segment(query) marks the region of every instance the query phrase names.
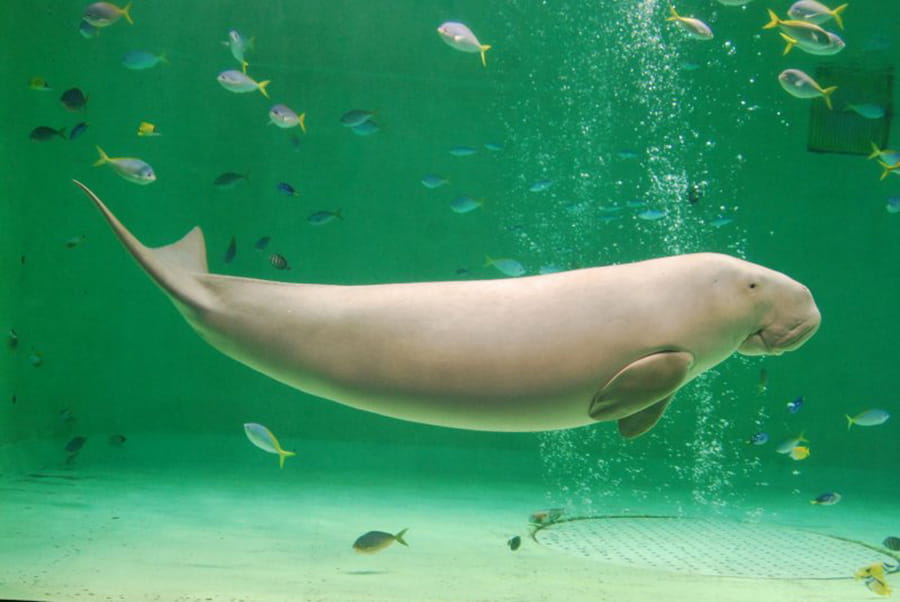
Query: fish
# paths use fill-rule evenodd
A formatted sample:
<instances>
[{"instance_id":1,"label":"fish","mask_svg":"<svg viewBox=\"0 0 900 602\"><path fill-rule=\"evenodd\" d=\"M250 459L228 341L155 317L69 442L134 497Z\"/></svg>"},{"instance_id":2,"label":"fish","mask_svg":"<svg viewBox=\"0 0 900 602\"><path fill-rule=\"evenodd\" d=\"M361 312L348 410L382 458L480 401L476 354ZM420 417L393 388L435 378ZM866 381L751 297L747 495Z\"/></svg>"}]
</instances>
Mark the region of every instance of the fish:
<instances>
[{"instance_id":1,"label":"fish","mask_svg":"<svg viewBox=\"0 0 900 602\"><path fill-rule=\"evenodd\" d=\"M551 508L551 509L535 511L529 517L529 523L536 526L541 526L551 524L559 521L564 514L564 509L560 508Z\"/></svg>"},{"instance_id":2,"label":"fish","mask_svg":"<svg viewBox=\"0 0 900 602\"><path fill-rule=\"evenodd\" d=\"M804 398L801 396L799 396L792 401L786 403L787 411L791 414L795 414L799 412L804 402Z\"/></svg>"},{"instance_id":3,"label":"fish","mask_svg":"<svg viewBox=\"0 0 900 602\"><path fill-rule=\"evenodd\" d=\"M720 215L711 221L710 225L716 228L720 228L725 226L734 222L734 219L730 217Z\"/></svg>"},{"instance_id":4,"label":"fish","mask_svg":"<svg viewBox=\"0 0 900 602\"><path fill-rule=\"evenodd\" d=\"M234 187L240 183L245 181L248 179L248 175L234 172L224 172L216 177L213 182L213 186L220 189L229 189Z\"/></svg>"},{"instance_id":5,"label":"fish","mask_svg":"<svg viewBox=\"0 0 900 602\"><path fill-rule=\"evenodd\" d=\"M810 453L810 448L806 446L799 445L794 447L790 450L788 455L795 461L800 461L805 459L809 457Z\"/></svg>"},{"instance_id":6,"label":"fish","mask_svg":"<svg viewBox=\"0 0 900 602\"><path fill-rule=\"evenodd\" d=\"M395 541L405 546L409 546L403 537L409 529L405 528L396 534L392 534L379 531L370 531L359 537L351 547L358 553L372 554L380 551L388 547Z\"/></svg>"},{"instance_id":7,"label":"fish","mask_svg":"<svg viewBox=\"0 0 900 602\"><path fill-rule=\"evenodd\" d=\"M270 236L264 236L257 240L255 244L254 243L254 248L260 250L264 250L268 245L270 241Z\"/></svg>"},{"instance_id":8,"label":"fish","mask_svg":"<svg viewBox=\"0 0 900 602\"><path fill-rule=\"evenodd\" d=\"M83 446L86 441L86 437L82 436L75 436L66 444L64 449L67 453L72 454L77 454L81 450Z\"/></svg>"},{"instance_id":9,"label":"fish","mask_svg":"<svg viewBox=\"0 0 900 602\"><path fill-rule=\"evenodd\" d=\"M286 195L295 197L299 195L293 187L289 184L285 182L281 182L277 184L276 189Z\"/></svg>"},{"instance_id":10,"label":"fish","mask_svg":"<svg viewBox=\"0 0 900 602\"><path fill-rule=\"evenodd\" d=\"M765 444L768 442L769 438L768 434L760 431L754 434L748 439L747 444L749 445L760 446Z\"/></svg>"},{"instance_id":11,"label":"fish","mask_svg":"<svg viewBox=\"0 0 900 602\"><path fill-rule=\"evenodd\" d=\"M768 9L770 20L762 29L780 28L781 36L788 44L782 54L788 54L793 47L797 46L809 54L820 55L833 55L841 51L845 45L842 39L835 34L826 31L816 24L802 20L781 20L774 11Z\"/></svg>"},{"instance_id":12,"label":"fish","mask_svg":"<svg viewBox=\"0 0 900 602\"><path fill-rule=\"evenodd\" d=\"M368 120L349 129L356 135L361 136L367 136L378 132L382 128L373 120Z\"/></svg>"},{"instance_id":13,"label":"fish","mask_svg":"<svg viewBox=\"0 0 900 602\"><path fill-rule=\"evenodd\" d=\"M463 52L480 54L483 66L486 67L486 58L485 53L492 48L491 45L482 44L470 29L465 25L458 22L449 21L442 24L437 28L437 32L441 38L446 44L455 49Z\"/></svg>"},{"instance_id":14,"label":"fish","mask_svg":"<svg viewBox=\"0 0 900 602\"><path fill-rule=\"evenodd\" d=\"M339 121L342 126L350 128L360 125L373 118L376 112L367 110L355 109L347 111L341 115Z\"/></svg>"},{"instance_id":15,"label":"fish","mask_svg":"<svg viewBox=\"0 0 900 602\"><path fill-rule=\"evenodd\" d=\"M854 424L860 426L877 426L885 423L890 417L889 412L881 409L871 409L862 412L853 417L846 415L848 432Z\"/></svg>"},{"instance_id":16,"label":"fish","mask_svg":"<svg viewBox=\"0 0 900 602\"><path fill-rule=\"evenodd\" d=\"M549 274L561 272L563 271L563 268L555 264L547 264L539 267L538 272L540 274Z\"/></svg>"},{"instance_id":17,"label":"fish","mask_svg":"<svg viewBox=\"0 0 900 602\"><path fill-rule=\"evenodd\" d=\"M793 448L797 447L803 442L809 443L809 440L805 438L805 431L799 434L798 436L787 439L780 443L776 448L776 452L780 454L789 454Z\"/></svg>"},{"instance_id":18,"label":"fish","mask_svg":"<svg viewBox=\"0 0 900 602\"><path fill-rule=\"evenodd\" d=\"M60 100L66 110L73 112L77 112L83 110L87 104L88 98L79 88L72 88L67 90L61 95Z\"/></svg>"},{"instance_id":19,"label":"fish","mask_svg":"<svg viewBox=\"0 0 900 602\"><path fill-rule=\"evenodd\" d=\"M873 151L868 155L868 159L878 159L890 164L900 163L900 151L879 148L874 142L870 142Z\"/></svg>"},{"instance_id":20,"label":"fish","mask_svg":"<svg viewBox=\"0 0 900 602\"><path fill-rule=\"evenodd\" d=\"M130 182L140 185L147 185L156 181L156 175L153 169L149 164L138 158L127 157L119 158L110 158L99 146L95 146L99 154L99 158L93 165L97 167L108 164L124 179Z\"/></svg>"},{"instance_id":21,"label":"fish","mask_svg":"<svg viewBox=\"0 0 900 602\"><path fill-rule=\"evenodd\" d=\"M228 39L222 42L225 46L229 48L233 57L238 61L241 66L243 74L247 72L248 63L245 59L246 50L252 50L254 46L254 38L245 39L235 28L228 31Z\"/></svg>"},{"instance_id":22,"label":"fish","mask_svg":"<svg viewBox=\"0 0 900 602\"><path fill-rule=\"evenodd\" d=\"M270 122L280 128L286 129L288 128L299 127L304 134L307 132L305 124L306 113L300 113L299 115L286 105L282 104L275 104L269 111Z\"/></svg>"},{"instance_id":23,"label":"fish","mask_svg":"<svg viewBox=\"0 0 900 602\"><path fill-rule=\"evenodd\" d=\"M886 548L895 551L900 551L900 537L888 536L882 541L882 545Z\"/></svg>"},{"instance_id":24,"label":"fish","mask_svg":"<svg viewBox=\"0 0 900 602\"><path fill-rule=\"evenodd\" d=\"M59 129L58 130L48 126L38 126L31 131L29 136L31 140L42 142L48 141L53 139L59 137L65 140L67 138L64 127Z\"/></svg>"},{"instance_id":25,"label":"fish","mask_svg":"<svg viewBox=\"0 0 900 602\"><path fill-rule=\"evenodd\" d=\"M232 236L229 244L226 251L223 259L225 264L230 264L234 259L236 255L237 250L236 237Z\"/></svg>"},{"instance_id":26,"label":"fish","mask_svg":"<svg viewBox=\"0 0 900 602\"><path fill-rule=\"evenodd\" d=\"M839 503L842 497L839 493L833 492L827 492L821 494L814 499L810 500L810 504L827 506L832 505Z\"/></svg>"},{"instance_id":27,"label":"fish","mask_svg":"<svg viewBox=\"0 0 900 602\"><path fill-rule=\"evenodd\" d=\"M663 218L667 215L666 211L662 210L648 209L637 214L637 217L643 220L652 221L659 220Z\"/></svg>"},{"instance_id":28,"label":"fish","mask_svg":"<svg viewBox=\"0 0 900 602\"><path fill-rule=\"evenodd\" d=\"M307 219L308 222L313 225L324 225L336 219L343 219L341 208L334 211L330 211L324 210L315 212L309 215Z\"/></svg>"},{"instance_id":29,"label":"fish","mask_svg":"<svg viewBox=\"0 0 900 602\"><path fill-rule=\"evenodd\" d=\"M29 361L33 367L40 367L43 363L43 356L41 352L33 348L32 349L28 357Z\"/></svg>"},{"instance_id":30,"label":"fish","mask_svg":"<svg viewBox=\"0 0 900 602\"><path fill-rule=\"evenodd\" d=\"M483 145L486 150L493 152L499 152L503 150L503 145L495 142L487 142Z\"/></svg>"},{"instance_id":31,"label":"fish","mask_svg":"<svg viewBox=\"0 0 900 602\"><path fill-rule=\"evenodd\" d=\"M136 132L138 136L157 136L161 135L156 125L145 121L142 121L139 125Z\"/></svg>"},{"instance_id":32,"label":"fish","mask_svg":"<svg viewBox=\"0 0 900 602\"><path fill-rule=\"evenodd\" d=\"M460 196L451 201L450 207L453 212L460 214L468 213L477 209L483 205L483 201L477 200L467 196Z\"/></svg>"},{"instance_id":33,"label":"fish","mask_svg":"<svg viewBox=\"0 0 900 602\"><path fill-rule=\"evenodd\" d=\"M769 378L768 370L764 367L761 367L759 374L759 378L757 386L757 390L761 395L767 391L767 387Z\"/></svg>"},{"instance_id":34,"label":"fish","mask_svg":"<svg viewBox=\"0 0 900 602\"><path fill-rule=\"evenodd\" d=\"M640 154L636 151L631 149L621 149L616 153L619 158L625 160L630 160L639 158Z\"/></svg>"},{"instance_id":35,"label":"fish","mask_svg":"<svg viewBox=\"0 0 900 602\"><path fill-rule=\"evenodd\" d=\"M718 0L720 4L728 6L742 6L748 4L751 0Z\"/></svg>"},{"instance_id":36,"label":"fish","mask_svg":"<svg viewBox=\"0 0 900 602\"><path fill-rule=\"evenodd\" d=\"M451 155L459 157L469 156L473 155L477 153L477 149L469 146L460 145L452 147L449 151Z\"/></svg>"},{"instance_id":37,"label":"fish","mask_svg":"<svg viewBox=\"0 0 900 602\"><path fill-rule=\"evenodd\" d=\"M158 55L146 51L138 50L126 52L121 61L123 66L131 70L144 70L152 68L161 63L168 64L168 60L164 52Z\"/></svg>"},{"instance_id":38,"label":"fish","mask_svg":"<svg viewBox=\"0 0 900 602\"><path fill-rule=\"evenodd\" d=\"M269 260L270 264L274 267L279 270L290 270L291 268L288 262L284 256L278 253L270 255Z\"/></svg>"},{"instance_id":39,"label":"fish","mask_svg":"<svg viewBox=\"0 0 900 602\"><path fill-rule=\"evenodd\" d=\"M692 38L703 40L709 40L713 39L714 35L710 27L705 23L699 19L691 17L683 17L678 14L674 6L670 6L671 16L665 20L675 22Z\"/></svg>"},{"instance_id":40,"label":"fish","mask_svg":"<svg viewBox=\"0 0 900 602\"><path fill-rule=\"evenodd\" d=\"M523 265L517 260L510 258L504 258L494 259L487 255L484 267L494 267L503 274L512 277L518 277L524 275L526 271Z\"/></svg>"},{"instance_id":41,"label":"fish","mask_svg":"<svg viewBox=\"0 0 900 602\"><path fill-rule=\"evenodd\" d=\"M37 91L52 91L52 89L44 78L37 76L33 76L29 81L29 89Z\"/></svg>"},{"instance_id":42,"label":"fish","mask_svg":"<svg viewBox=\"0 0 900 602\"><path fill-rule=\"evenodd\" d=\"M690 204L694 205L698 204L703 196L700 186L695 183L689 185L687 190L688 194L688 200Z\"/></svg>"},{"instance_id":43,"label":"fish","mask_svg":"<svg viewBox=\"0 0 900 602\"><path fill-rule=\"evenodd\" d=\"M795 69L786 69L779 74L778 79L783 89L796 98L807 99L821 96L825 101L826 105L830 110L833 108L830 96L837 90L837 86L832 86L828 88L823 88L810 76L801 70Z\"/></svg>"},{"instance_id":44,"label":"fish","mask_svg":"<svg viewBox=\"0 0 900 602\"><path fill-rule=\"evenodd\" d=\"M76 236L69 239L65 242L65 246L70 249L78 246L85 240L85 236L83 235Z\"/></svg>"},{"instance_id":45,"label":"fish","mask_svg":"<svg viewBox=\"0 0 900 602\"><path fill-rule=\"evenodd\" d=\"M88 21L82 20L79 26L79 34L86 39L92 39L100 34L100 29L92 25Z\"/></svg>"},{"instance_id":46,"label":"fish","mask_svg":"<svg viewBox=\"0 0 900 602\"><path fill-rule=\"evenodd\" d=\"M509 550L515 551L519 549L521 545L521 536L514 536L507 541L507 546L511 549Z\"/></svg>"},{"instance_id":47,"label":"fish","mask_svg":"<svg viewBox=\"0 0 900 602\"><path fill-rule=\"evenodd\" d=\"M883 180L890 174L893 173L896 175L900 175L900 161L892 164L883 161L879 161L879 163L883 168L883 172L880 179Z\"/></svg>"},{"instance_id":48,"label":"fish","mask_svg":"<svg viewBox=\"0 0 900 602\"><path fill-rule=\"evenodd\" d=\"M17 349L19 342L19 337L16 331L12 328L8 330L8 334L7 345L9 349Z\"/></svg>"},{"instance_id":49,"label":"fish","mask_svg":"<svg viewBox=\"0 0 900 602\"><path fill-rule=\"evenodd\" d=\"M217 80L223 88L234 93L245 93L252 92L257 90L269 99L269 95L266 89L271 82L270 80L266 80L258 82L246 74L241 71L233 70L227 70L222 72L217 76Z\"/></svg>"},{"instance_id":50,"label":"fish","mask_svg":"<svg viewBox=\"0 0 900 602\"><path fill-rule=\"evenodd\" d=\"M900 196L892 196L887 199L886 205L886 209L888 213L896 214L900 212Z\"/></svg>"},{"instance_id":51,"label":"fish","mask_svg":"<svg viewBox=\"0 0 900 602\"><path fill-rule=\"evenodd\" d=\"M542 192L547 190L551 188L553 184L553 180L544 179L534 182L529 188L529 192Z\"/></svg>"},{"instance_id":52,"label":"fish","mask_svg":"<svg viewBox=\"0 0 900 602\"><path fill-rule=\"evenodd\" d=\"M69 139L72 140L77 138L81 136L87 129L89 125L87 122L80 122L73 127L69 135Z\"/></svg>"},{"instance_id":53,"label":"fish","mask_svg":"<svg viewBox=\"0 0 900 602\"><path fill-rule=\"evenodd\" d=\"M278 455L280 468L283 469L286 457L296 456L296 452L284 450L273 433L268 428L261 424L255 423L244 423L244 430L247 437L255 446L267 452Z\"/></svg>"},{"instance_id":54,"label":"fish","mask_svg":"<svg viewBox=\"0 0 900 602\"><path fill-rule=\"evenodd\" d=\"M422 177L421 182L424 187L431 189L435 189L440 187L448 183L448 181L445 177L438 175L432 174L428 174Z\"/></svg>"},{"instance_id":55,"label":"fish","mask_svg":"<svg viewBox=\"0 0 900 602\"><path fill-rule=\"evenodd\" d=\"M854 573L854 579L873 578L883 581L886 579L883 562L878 562L866 566L859 569Z\"/></svg>"},{"instance_id":56,"label":"fish","mask_svg":"<svg viewBox=\"0 0 900 602\"><path fill-rule=\"evenodd\" d=\"M84 21L97 28L101 28L109 26L115 23L123 16L129 24L133 25L134 22L129 12L133 2L128 2L125 6L121 8L109 2L96 2L86 7L82 17Z\"/></svg>"},{"instance_id":57,"label":"fish","mask_svg":"<svg viewBox=\"0 0 900 602\"><path fill-rule=\"evenodd\" d=\"M878 595L885 596L891 596L892 590L886 581L878 580L880 579L870 578L865 581L867 588L874 593Z\"/></svg>"},{"instance_id":58,"label":"fish","mask_svg":"<svg viewBox=\"0 0 900 602\"><path fill-rule=\"evenodd\" d=\"M788 15L793 19L808 21L815 24L820 25L834 19L841 30L845 29L841 14L848 6L848 4L844 4L832 9L815 0L797 0L788 10Z\"/></svg>"},{"instance_id":59,"label":"fish","mask_svg":"<svg viewBox=\"0 0 900 602\"><path fill-rule=\"evenodd\" d=\"M849 104L845 107L845 111L852 111L866 119L875 120L883 118L885 115L885 108L880 105L872 103L864 103L860 104Z\"/></svg>"},{"instance_id":60,"label":"fish","mask_svg":"<svg viewBox=\"0 0 900 602\"><path fill-rule=\"evenodd\" d=\"M115 435L111 435L108 439L108 443L112 446L117 447L122 447L126 441L126 436L119 434Z\"/></svg>"}]
</instances>

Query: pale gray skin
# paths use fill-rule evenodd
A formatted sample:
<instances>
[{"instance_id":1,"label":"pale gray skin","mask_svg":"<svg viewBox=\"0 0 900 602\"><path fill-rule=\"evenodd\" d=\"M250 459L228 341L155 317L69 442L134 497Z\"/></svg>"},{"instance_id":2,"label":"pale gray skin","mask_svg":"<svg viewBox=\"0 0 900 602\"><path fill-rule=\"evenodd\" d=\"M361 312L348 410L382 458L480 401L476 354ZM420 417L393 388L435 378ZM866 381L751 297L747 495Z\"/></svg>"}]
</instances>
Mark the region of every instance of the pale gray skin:
<instances>
[{"instance_id":1,"label":"pale gray skin","mask_svg":"<svg viewBox=\"0 0 900 602\"><path fill-rule=\"evenodd\" d=\"M387 416L428 424L487 431L538 431L578 427L599 421L618 420L620 434L630 438L653 428L676 390L736 352L750 355L777 354L799 348L819 327L821 317L808 288L780 273L727 255L704 253L516 279L351 286L285 283L208 274L202 230L195 228L175 244L150 250L141 244L88 188L76 182L95 202L127 249L172 300L191 326L217 350L281 382L314 395Z\"/></svg>"}]
</instances>

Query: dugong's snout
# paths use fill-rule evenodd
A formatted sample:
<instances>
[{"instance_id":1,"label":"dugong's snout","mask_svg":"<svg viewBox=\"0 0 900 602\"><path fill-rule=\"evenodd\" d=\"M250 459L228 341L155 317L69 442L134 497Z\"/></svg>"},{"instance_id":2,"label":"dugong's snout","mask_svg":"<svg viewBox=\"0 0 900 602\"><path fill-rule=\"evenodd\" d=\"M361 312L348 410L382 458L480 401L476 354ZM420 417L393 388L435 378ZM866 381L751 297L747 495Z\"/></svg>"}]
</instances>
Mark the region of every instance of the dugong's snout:
<instances>
[{"instance_id":1,"label":"dugong's snout","mask_svg":"<svg viewBox=\"0 0 900 602\"><path fill-rule=\"evenodd\" d=\"M739 348L738 352L747 355L780 355L785 352L796 350L808 341L817 331L821 324L821 314L808 288L791 280L792 286L773 299L773 306L759 329L750 335Z\"/></svg>"}]
</instances>

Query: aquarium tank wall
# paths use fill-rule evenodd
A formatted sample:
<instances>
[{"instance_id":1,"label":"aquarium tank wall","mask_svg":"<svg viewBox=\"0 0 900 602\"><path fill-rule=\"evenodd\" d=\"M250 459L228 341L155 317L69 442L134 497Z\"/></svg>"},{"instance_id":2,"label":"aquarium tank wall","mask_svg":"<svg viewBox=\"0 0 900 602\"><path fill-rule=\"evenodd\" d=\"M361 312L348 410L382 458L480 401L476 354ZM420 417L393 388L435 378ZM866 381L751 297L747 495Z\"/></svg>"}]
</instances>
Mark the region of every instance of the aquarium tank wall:
<instances>
[{"instance_id":1,"label":"aquarium tank wall","mask_svg":"<svg viewBox=\"0 0 900 602\"><path fill-rule=\"evenodd\" d=\"M899 4L730 0L479 3L468 1L66 2L12 0L5 5L0 309L7 340L0 365L0 598L27 600L123 599L130 600L864 600L891 594L898 565L897 360L900 235L900 155L895 110ZM720 292L747 275L770 278L780 295Z\"/></svg>"}]
</instances>

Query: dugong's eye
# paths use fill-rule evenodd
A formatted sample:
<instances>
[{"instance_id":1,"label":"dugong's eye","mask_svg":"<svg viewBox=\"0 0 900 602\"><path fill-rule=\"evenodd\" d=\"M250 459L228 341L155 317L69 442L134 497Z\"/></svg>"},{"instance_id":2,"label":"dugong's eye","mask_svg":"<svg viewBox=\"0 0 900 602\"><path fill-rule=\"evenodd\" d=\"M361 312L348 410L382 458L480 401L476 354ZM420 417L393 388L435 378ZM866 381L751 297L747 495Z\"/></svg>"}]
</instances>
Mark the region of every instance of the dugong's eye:
<instances>
[{"instance_id":1,"label":"dugong's eye","mask_svg":"<svg viewBox=\"0 0 900 602\"><path fill-rule=\"evenodd\" d=\"M753 282L752 281L749 285L750 290L751 289L755 289L757 287L757 283Z\"/></svg>"}]
</instances>

